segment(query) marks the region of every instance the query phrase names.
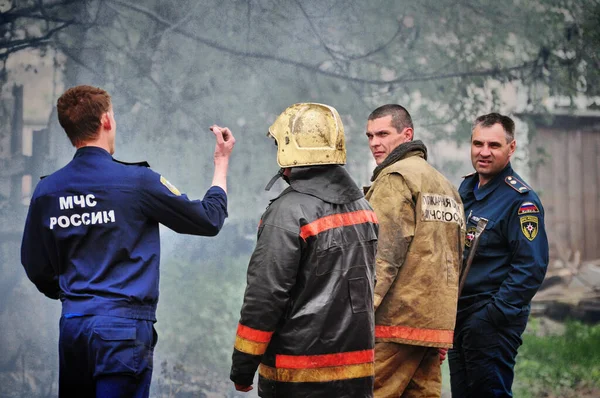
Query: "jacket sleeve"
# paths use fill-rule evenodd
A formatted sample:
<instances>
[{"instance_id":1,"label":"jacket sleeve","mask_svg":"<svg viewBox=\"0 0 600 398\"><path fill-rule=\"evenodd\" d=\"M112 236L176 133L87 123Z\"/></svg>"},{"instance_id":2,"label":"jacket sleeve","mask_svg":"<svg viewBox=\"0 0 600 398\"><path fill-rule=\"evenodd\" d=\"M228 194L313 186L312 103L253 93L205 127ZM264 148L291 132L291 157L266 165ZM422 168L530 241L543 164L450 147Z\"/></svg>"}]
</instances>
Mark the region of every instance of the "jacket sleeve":
<instances>
[{"instance_id":1,"label":"jacket sleeve","mask_svg":"<svg viewBox=\"0 0 600 398\"><path fill-rule=\"evenodd\" d=\"M51 264L50 257L47 250L45 233L40 206L35 200L32 200L29 208L24 230L21 248L21 262L29 279L33 282L39 291L51 299L58 299L60 292L58 273Z\"/></svg>"},{"instance_id":2,"label":"jacket sleeve","mask_svg":"<svg viewBox=\"0 0 600 398\"><path fill-rule=\"evenodd\" d=\"M247 282L241 314L236 335L230 377L233 382L243 385L251 385L257 368L275 330L288 304L291 290L296 282L296 277L301 261L303 242L299 234L299 228L295 231L270 224L266 219L260 228L256 246L249 263L247 275Z\"/></svg>"},{"instance_id":3,"label":"jacket sleeve","mask_svg":"<svg viewBox=\"0 0 600 398\"><path fill-rule=\"evenodd\" d=\"M222 188L214 186L209 188L202 200L190 200L186 195L181 193L163 177L151 170L145 168L142 180L140 204L145 215L179 233L207 236L216 236L221 229L227 216L227 196Z\"/></svg>"},{"instance_id":4,"label":"jacket sleeve","mask_svg":"<svg viewBox=\"0 0 600 398\"><path fill-rule=\"evenodd\" d=\"M508 220L508 235L510 248L512 253L511 268L507 277L494 298L494 303L499 312L506 317L514 316L518 314L524 306L528 305L540 286L546 273L549 260L549 247L544 222L544 211L539 200L531 200L526 203L533 203L538 211L533 213L519 214L518 205Z\"/></svg>"},{"instance_id":5,"label":"jacket sleeve","mask_svg":"<svg viewBox=\"0 0 600 398\"><path fill-rule=\"evenodd\" d=\"M403 177L395 173L384 176L374 184L372 193L369 200L376 213L379 223L378 249L376 259L376 283L374 295L374 305L376 310L395 280L399 270L405 260L409 246L414 236L415 228L415 206L413 202L411 193Z\"/></svg>"}]
</instances>

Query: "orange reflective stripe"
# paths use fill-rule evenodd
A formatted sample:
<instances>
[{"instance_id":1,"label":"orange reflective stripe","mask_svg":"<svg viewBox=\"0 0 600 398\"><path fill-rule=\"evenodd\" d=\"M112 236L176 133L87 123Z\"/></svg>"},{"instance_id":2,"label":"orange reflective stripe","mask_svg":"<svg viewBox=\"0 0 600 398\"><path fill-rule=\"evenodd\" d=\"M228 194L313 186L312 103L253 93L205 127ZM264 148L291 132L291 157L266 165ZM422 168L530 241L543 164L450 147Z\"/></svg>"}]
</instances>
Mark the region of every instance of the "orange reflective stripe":
<instances>
[{"instance_id":1,"label":"orange reflective stripe","mask_svg":"<svg viewBox=\"0 0 600 398\"><path fill-rule=\"evenodd\" d=\"M280 382L326 382L330 381L370 377L374 377L374 364L371 362L359 364L327 367L312 369L286 369L274 368L261 364L259 367L259 374L264 378Z\"/></svg>"},{"instance_id":2,"label":"orange reflective stripe","mask_svg":"<svg viewBox=\"0 0 600 398\"><path fill-rule=\"evenodd\" d=\"M263 343L247 340L241 337L236 336L234 347L236 350L252 355L263 355L267 348L268 343Z\"/></svg>"},{"instance_id":3,"label":"orange reflective stripe","mask_svg":"<svg viewBox=\"0 0 600 398\"><path fill-rule=\"evenodd\" d=\"M326 230L334 228L365 223L369 222L373 223L377 223L377 218L374 211L368 210L354 211L356 212L335 214L323 217L301 227L300 235L305 241L309 236L314 236Z\"/></svg>"},{"instance_id":4,"label":"orange reflective stripe","mask_svg":"<svg viewBox=\"0 0 600 398\"><path fill-rule=\"evenodd\" d=\"M365 363L374 361L374 349L367 350L330 354L306 356L276 355L276 368L300 369L317 368L345 365L349 365Z\"/></svg>"},{"instance_id":5,"label":"orange reflective stripe","mask_svg":"<svg viewBox=\"0 0 600 398\"><path fill-rule=\"evenodd\" d=\"M375 338L396 338L414 341L420 341L436 343L453 343L453 330L424 329L420 328L414 328L406 326L379 326L375 325Z\"/></svg>"},{"instance_id":6,"label":"orange reflective stripe","mask_svg":"<svg viewBox=\"0 0 600 398\"><path fill-rule=\"evenodd\" d=\"M237 336L242 338L256 342L267 343L270 341L273 332L262 331L257 329L251 328L238 323Z\"/></svg>"}]
</instances>

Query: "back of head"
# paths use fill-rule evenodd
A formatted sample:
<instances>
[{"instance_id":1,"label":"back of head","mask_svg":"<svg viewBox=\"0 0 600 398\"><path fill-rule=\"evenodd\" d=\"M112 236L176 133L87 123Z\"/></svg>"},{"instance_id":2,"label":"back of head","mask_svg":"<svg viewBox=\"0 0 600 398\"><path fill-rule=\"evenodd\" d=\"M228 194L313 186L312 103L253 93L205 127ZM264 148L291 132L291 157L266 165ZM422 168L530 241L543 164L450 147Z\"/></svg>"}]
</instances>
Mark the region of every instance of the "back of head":
<instances>
[{"instance_id":1,"label":"back of head","mask_svg":"<svg viewBox=\"0 0 600 398\"><path fill-rule=\"evenodd\" d=\"M514 140L515 127L515 123L510 117L496 113L490 113L478 117L475 121L472 130L474 130L477 126L486 127L491 127L496 124L500 124L503 128L506 134L506 139L507 143L508 143Z\"/></svg>"},{"instance_id":2,"label":"back of head","mask_svg":"<svg viewBox=\"0 0 600 398\"><path fill-rule=\"evenodd\" d=\"M407 109L400 105L396 104L387 104L377 108L369 115L368 120L373 120L381 118L388 116L392 116L392 125L399 133L405 128L413 128L413 124L412 119Z\"/></svg>"},{"instance_id":3,"label":"back of head","mask_svg":"<svg viewBox=\"0 0 600 398\"><path fill-rule=\"evenodd\" d=\"M57 110L59 122L65 131L74 147L95 139L101 124L101 120L102 114L108 112L111 106L111 97L107 92L99 88L85 85L80 85L69 89L61 95L57 102Z\"/></svg>"},{"instance_id":4,"label":"back of head","mask_svg":"<svg viewBox=\"0 0 600 398\"><path fill-rule=\"evenodd\" d=\"M327 105L315 103L298 103L289 107L280 115L269 129L269 135L276 140L278 148L277 160L280 167L285 168L290 167L314 165L345 164L346 160L345 140L343 124L336 109Z\"/></svg>"}]
</instances>

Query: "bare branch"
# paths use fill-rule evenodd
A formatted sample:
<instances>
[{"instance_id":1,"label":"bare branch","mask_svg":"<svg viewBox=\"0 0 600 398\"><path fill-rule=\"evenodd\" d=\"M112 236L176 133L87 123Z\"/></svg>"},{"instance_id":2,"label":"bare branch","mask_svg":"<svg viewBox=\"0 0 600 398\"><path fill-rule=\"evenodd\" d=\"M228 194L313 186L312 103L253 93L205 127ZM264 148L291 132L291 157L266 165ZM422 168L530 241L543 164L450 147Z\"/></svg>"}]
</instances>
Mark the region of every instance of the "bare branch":
<instances>
[{"instance_id":1,"label":"bare branch","mask_svg":"<svg viewBox=\"0 0 600 398\"><path fill-rule=\"evenodd\" d=\"M246 39L247 49L250 45L250 38L252 25L251 24L251 20L252 6L251 1L253 0L247 0L247 10L246 14L247 24L247 32Z\"/></svg>"},{"instance_id":2,"label":"bare branch","mask_svg":"<svg viewBox=\"0 0 600 398\"><path fill-rule=\"evenodd\" d=\"M399 22L397 30L393 36L386 42L380 46L376 48L361 55L347 56L344 58L350 61L353 61L366 58L384 50L392 44L398 37L402 31L402 26Z\"/></svg>"},{"instance_id":3,"label":"bare branch","mask_svg":"<svg viewBox=\"0 0 600 398\"><path fill-rule=\"evenodd\" d=\"M135 56L133 51L120 45L110 38L104 31L100 30L100 33L104 39L121 52L135 64L139 66L144 64L147 62L140 59ZM167 88L166 88L153 78L149 72L151 68L147 68L148 73L139 74L142 78L147 80L164 96L171 98L176 97L175 93ZM80 59L76 57L69 51L63 47L61 50L70 58L84 68L99 77L103 77L103 75L90 66L86 64ZM197 124L201 124L197 118L193 110L188 108L188 104L181 102L175 104L182 112ZM150 107L150 104L145 100L140 99L137 95L130 90L125 89L127 93L130 97L143 104ZM122 83L117 85L122 89L127 86Z\"/></svg>"},{"instance_id":4,"label":"bare branch","mask_svg":"<svg viewBox=\"0 0 600 398\"><path fill-rule=\"evenodd\" d=\"M56 46L62 53L68 57L74 62L84 69L90 72L99 78L103 80L106 76L102 73L99 72L94 68L87 64L81 59L71 52L69 48L57 42ZM121 93L127 96L131 99L139 102L148 108L152 108L152 104L145 98L139 98L136 94L129 90L125 84L118 84L120 93Z\"/></svg>"},{"instance_id":5,"label":"bare branch","mask_svg":"<svg viewBox=\"0 0 600 398\"><path fill-rule=\"evenodd\" d=\"M45 40L43 41L38 41L34 43L26 43L12 47L0 53L0 58L4 63L10 54L26 49L31 49L43 47L50 44L50 40Z\"/></svg>"},{"instance_id":6,"label":"bare branch","mask_svg":"<svg viewBox=\"0 0 600 398\"><path fill-rule=\"evenodd\" d=\"M81 22L77 22L72 20L49 16L40 15L23 13L19 12L13 12L15 13L11 13L11 18L14 17L14 19L20 18L27 19L34 19L46 21L51 22L71 22L71 21L75 24L82 24Z\"/></svg>"},{"instance_id":7,"label":"bare branch","mask_svg":"<svg viewBox=\"0 0 600 398\"><path fill-rule=\"evenodd\" d=\"M9 10L5 12L0 12L0 18L3 24L14 21L15 19L29 15L35 14L36 11L41 11L39 1L38 4L34 6L23 8L19 8L13 7ZM48 9L60 6L64 6L69 5L73 3L77 3L79 0L57 0L51 1L43 4L44 13Z\"/></svg>"},{"instance_id":8,"label":"bare branch","mask_svg":"<svg viewBox=\"0 0 600 398\"><path fill-rule=\"evenodd\" d=\"M194 33L187 31L180 27L174 27L174 31L192 40L210 47L235 56L276 62L312 72L325 76L346 81L374 85L382 85L401 84L458 78L462 78L488 76L493 77L509 74L516 71L526 70L535 67L537 60L524 62L520 64L503 68L496 67L460 72L413 74L390 80L368 79L333 72L322 69L317 65L308 64L274 55L255 52L243 51L228 47L216 42L202 37ZM107 1L143 13L157 22L167 26L172 26L171 22L163 18L147 8L121 0L105 0Z\"/></svg>"},{"instance_id":9,"label":"bare branch","mask_svg":"<svg viewBox=\"0 0 600 398\"><path fill-rule=\"evenodd\" d=\"M48 31L47 30L46 34L40 37L14 40L0 43L0 51L3 49L7 49L7 52L0 53L0 56L4 56L8 52L15 52L15 48L19 50L28 46L33 46L39 43L49 42L49 40L55 33L60 31L71 25L72 22L67 22Z\"/></svg>"},{"instance_id":10,"label":"bare branch","mask_svg":"<svg viewBox=\"0 0 600 398\"><path fill-rule=\"evenodd\" d=\"M338 61L338 58L324 41L321 36L319 32L315 26L299 0L294 0L308 22L311 28L315 34L319 41L321 45L330 56L337 65L341 68L341 66Z\"/></svg>"},{"instance_id":11,"label":"bare branch","mask_svg":"<svg viewBox=\"0 0 600 398\"><path fill-rule=\"evenodd\" d=\"M50 17L47 12L44 6L43 1L44 0L37 0L38 7L42 16L46 22L46 28L49 29L50 29L50 24L48 20Z\"/></svg>"}]
</instances>

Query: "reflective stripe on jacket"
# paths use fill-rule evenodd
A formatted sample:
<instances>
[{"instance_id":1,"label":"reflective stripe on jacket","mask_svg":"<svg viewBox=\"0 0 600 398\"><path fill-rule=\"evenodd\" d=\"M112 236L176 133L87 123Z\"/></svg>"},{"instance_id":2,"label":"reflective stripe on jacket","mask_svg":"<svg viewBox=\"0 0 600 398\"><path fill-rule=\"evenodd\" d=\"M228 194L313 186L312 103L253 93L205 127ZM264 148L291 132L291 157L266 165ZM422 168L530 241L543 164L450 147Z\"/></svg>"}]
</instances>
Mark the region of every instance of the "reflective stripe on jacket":
<instances>
[{"instance_id":1,"label":"reflective stripe on jacket","mask_svg":"<svg viewBox=\"0 0 600 398\"><path fill-rule=\"evenodd\" d=\"M337 397L371 397L373 385L374 336L373 286L377 231L377 216L342 166L294 167L289 178L291 186L273 201L261 219L256 247L248 265L247 286L235 341L231 378L237 384L250 385L259 367L259 395L263 397L298 397L302 396Z\"/></svg>"}]
</instances>

